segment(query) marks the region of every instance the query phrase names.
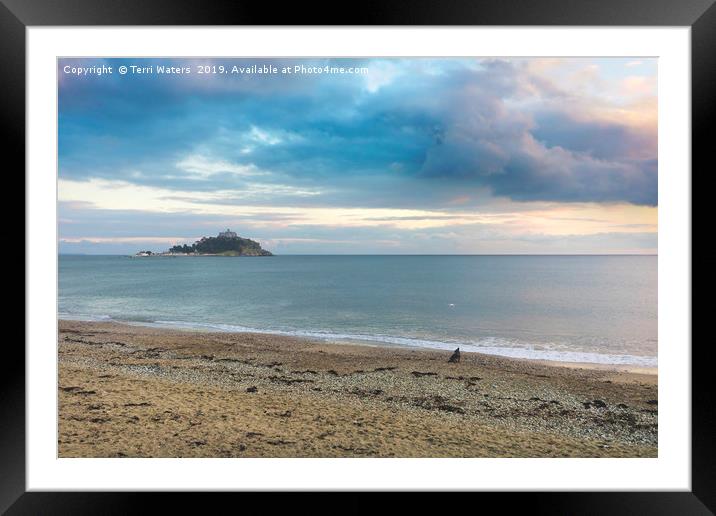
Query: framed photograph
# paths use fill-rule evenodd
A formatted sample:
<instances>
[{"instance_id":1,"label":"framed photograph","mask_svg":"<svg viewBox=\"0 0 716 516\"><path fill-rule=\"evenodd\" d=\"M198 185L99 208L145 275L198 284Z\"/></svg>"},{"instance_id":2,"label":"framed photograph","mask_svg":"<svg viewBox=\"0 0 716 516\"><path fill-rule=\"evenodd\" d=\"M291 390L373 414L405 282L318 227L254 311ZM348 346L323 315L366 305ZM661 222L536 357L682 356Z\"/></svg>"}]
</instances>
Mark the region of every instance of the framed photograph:
<instances>
[{"instance_id":1,"label":"framed photograph","mask_svg":"<svg viewBox=\"0 0 716 516\"><path fill-rule=\"evenodd\" d=\"M706 126L714 113L716 8L708 1L669 4L565 2L554 0L527 6L519 3L378 4L347 22L330 12L277 12L229 3L93 3L5 2L0 13L8 150L26 170L26 342L4 379L3 508L11 514L132 510L126 496L92 491L523 491L533 511L708 514L715 509L712 388L707 382L708 349L692 345L692 162L706 151Z\"/></svg>"}]
</instances>

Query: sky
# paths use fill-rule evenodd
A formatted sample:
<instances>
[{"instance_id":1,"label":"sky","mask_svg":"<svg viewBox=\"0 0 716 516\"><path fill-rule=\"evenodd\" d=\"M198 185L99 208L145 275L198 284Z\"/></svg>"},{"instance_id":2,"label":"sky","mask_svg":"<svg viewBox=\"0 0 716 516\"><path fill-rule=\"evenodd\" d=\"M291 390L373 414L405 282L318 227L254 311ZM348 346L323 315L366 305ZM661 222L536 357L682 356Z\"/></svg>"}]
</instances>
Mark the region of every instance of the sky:
<instances>
[{"instance_id":1,"label":"sky","mask_svg":"<svg viewBox=\"0 0 716 516\"><path fill-rule=\"evenodd\" d=\"M432 58L312 59L91 59L58 59L58 216L60 253L132 254L145 249L158 251L230 228L277 254L655 254L657 250L657 60L653 58Z\"/></svg>"}]
</instances>

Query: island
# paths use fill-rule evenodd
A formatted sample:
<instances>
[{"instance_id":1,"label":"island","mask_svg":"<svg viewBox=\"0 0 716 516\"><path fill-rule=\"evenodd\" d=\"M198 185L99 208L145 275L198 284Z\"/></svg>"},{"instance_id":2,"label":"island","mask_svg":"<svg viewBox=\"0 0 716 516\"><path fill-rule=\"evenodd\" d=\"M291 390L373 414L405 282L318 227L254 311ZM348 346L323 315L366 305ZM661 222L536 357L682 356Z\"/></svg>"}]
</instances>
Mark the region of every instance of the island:
<instances>
[{"instance_id":1,"label":"island","mask_svg":"<svg viewBox=\"0 0 716 516\"><path fill-rule=\"evenodd\" d=\"M140 251L134 255L138 257L159 256L274 256L271 252L263 249L259 243L253 240L240 237L234 232L228 229L224 232L220 232L216 237L203 237L190 245L185 244L172 246L168 251L160 253L155 253L151 251Z\"/></svg>"}]
</instances>

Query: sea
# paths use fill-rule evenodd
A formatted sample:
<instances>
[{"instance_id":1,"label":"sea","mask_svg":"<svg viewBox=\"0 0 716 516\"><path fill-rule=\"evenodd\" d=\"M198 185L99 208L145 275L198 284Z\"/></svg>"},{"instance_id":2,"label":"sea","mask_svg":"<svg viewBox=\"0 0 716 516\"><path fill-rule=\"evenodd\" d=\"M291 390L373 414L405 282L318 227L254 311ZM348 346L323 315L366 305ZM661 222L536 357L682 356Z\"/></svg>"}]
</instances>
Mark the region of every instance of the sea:
<instances>
[{"instance_id":1,"label":"sea","mask_svg":"<svg viewBox=\"0 0 716 516\"><path fill-rule=\"evenodd\" d=\"M358 256L186 257L155 257L59 255L59 319L120 321L148 326L226 332L257 332L372 345L471 351L527 359L656 367L658 346L657 303L657 256Z\"/></svg>"}]
</instances>

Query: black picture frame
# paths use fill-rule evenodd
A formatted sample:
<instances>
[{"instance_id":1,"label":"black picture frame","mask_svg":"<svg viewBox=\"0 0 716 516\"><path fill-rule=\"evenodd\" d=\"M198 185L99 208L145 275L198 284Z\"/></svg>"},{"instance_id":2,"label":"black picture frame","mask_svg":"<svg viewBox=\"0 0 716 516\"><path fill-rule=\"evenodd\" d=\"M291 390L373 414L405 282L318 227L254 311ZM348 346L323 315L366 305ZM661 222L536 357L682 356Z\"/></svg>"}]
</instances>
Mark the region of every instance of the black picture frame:
<instances>
[{"instance_id":1,"label":"black picture frame","mask_svg":"<svg viewBox=\"0 0 716 516\"><path fill-rule=\"evenodd\" d=\"M18 170L25 165L25 29L30 26L217 25L499 25L503 26L546 25L601 26L691 26L692 118L692 189L695 168L706 168L710 153L710 124L716 117L716 7L713 0L495 0L409 1L364 0L351 8L342 3L310 6L304 3L283 3L280 8L268 3L241 1L157 0L0 0L0 102L4 132L5 159L12 158ZM709 514L716 512L716 446L714 442L716 415L709 349L712 344L707 341L692 346L692 490L688 492L598 493L481 493L480 503L492 498L507 509L528 504L531 514ZM5 357L0 392L0 510L9 514L127 514L146 506L148 496L161 497L162 509L187 508L184 494L63 493L25 492L25 357L22 348L7 344L3 352ZM702 291L712 284L716 263L703 254L704 266L698 266ZM290 501L291 509L321 510L301 496ZM346 505L362 511L374 505L356 494L353 502ZM266 503L254 495L241 493L243 504ZM288 503L283 497L271 496L272 509ZM697 255L692 242L692 275ZM692 210L693 225L700 220Z\"/></svg>"}]
</instances>

